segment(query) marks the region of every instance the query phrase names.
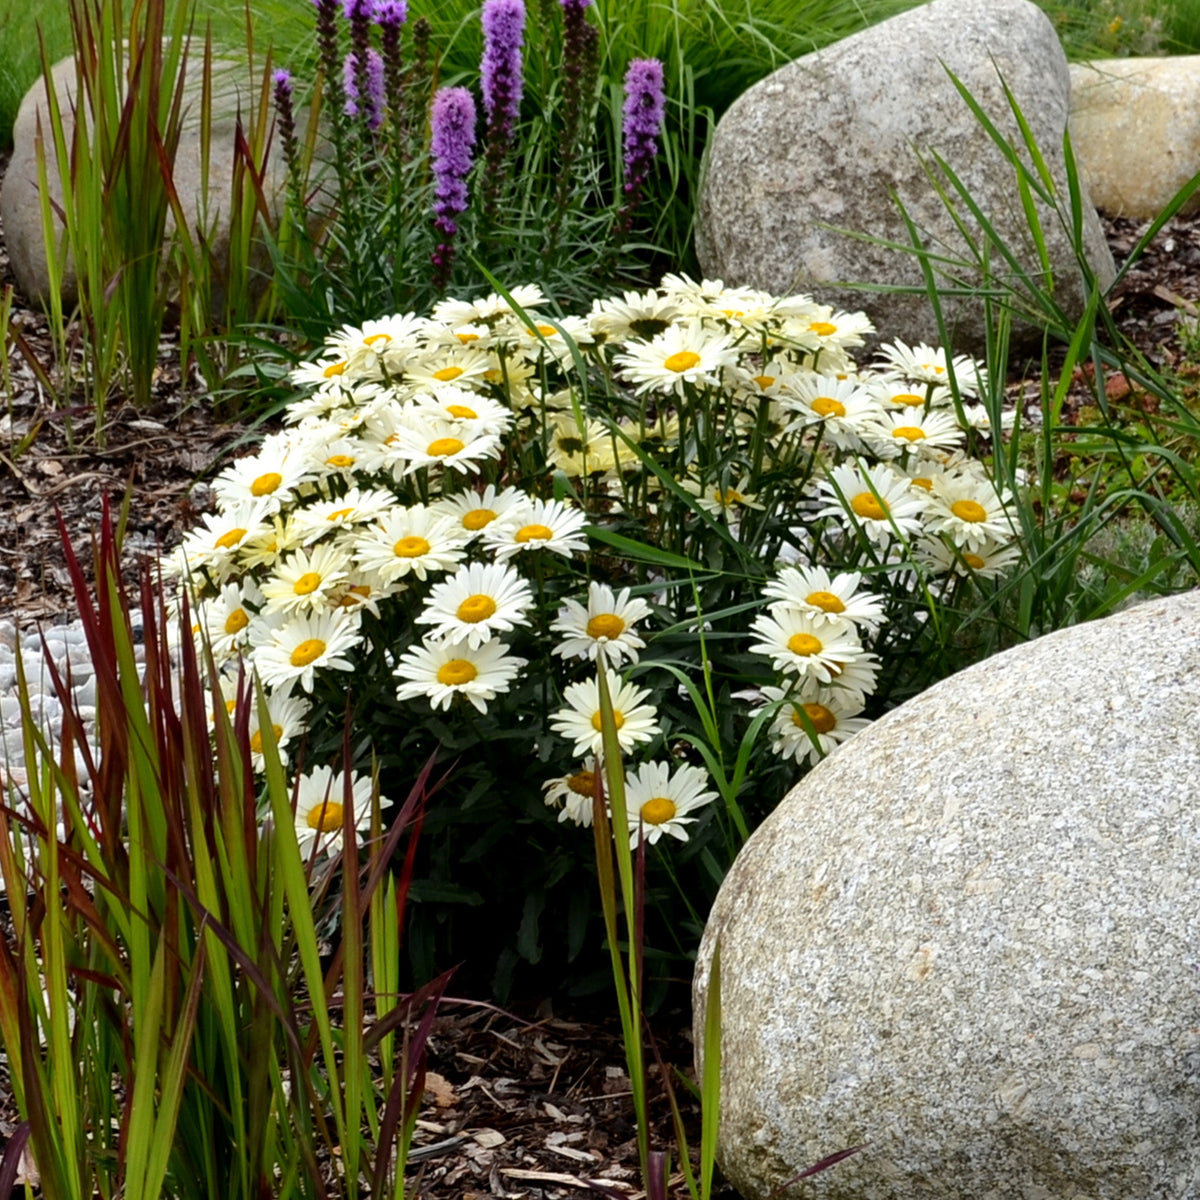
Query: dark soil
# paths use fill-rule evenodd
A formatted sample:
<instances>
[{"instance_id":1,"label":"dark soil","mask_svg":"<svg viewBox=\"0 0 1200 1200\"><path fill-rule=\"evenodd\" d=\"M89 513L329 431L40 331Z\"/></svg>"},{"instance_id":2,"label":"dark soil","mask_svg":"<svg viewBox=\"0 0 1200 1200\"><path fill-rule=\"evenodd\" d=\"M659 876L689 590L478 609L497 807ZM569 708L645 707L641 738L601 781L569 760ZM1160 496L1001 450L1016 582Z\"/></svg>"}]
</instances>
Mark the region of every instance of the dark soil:
<instances>
[{"instance_id":1,"label":"dark soil","mask_svg":"<svg viewBox=\"0 0 1200 1200\"><path fill-rule=\"evenodd\" d=\"M248 432L242 423L218 420L197 379L181 376L171 339L165 341L153 404L141 410L117 399L106 411L101 449L93 413L60 407L42 386L28 356L50 372L52 349L45 320L17 303L12 317L18 345L10 351L11 390L0 409L0 615L16 618L23 624L72 619L75 610L60 528L84 559L106 501L115 513L129 497L129 522L125 545L128 582L135 583L138 557L176 545L208 502L202 479ZM430 1200L469 1200L482 1196L552 1198L596 1194L590 1180L617 1196L642 1196L622 1046L614 1027L547 1011L516 1016L477 1002L447 1005L433 1032L426 1095L413 1156L418 1181L409 1193ZM1200 312L1200 216L1171 221L1114 293L1109 306L1122 330L1160 371L1196 374L1180 343L1180 319ZM688 1014L678 1009L656 1020L666 1062L689 1064ZM1119 265L1128 255L1144 227L1115 218L1105 223ZM1094 384L1084 370L1075 377L1069 411L1093 402ZM654 1143L664 1148L672 1144L668 1110L662 1101L655 1109ZM1029 373L1012 381L1013 399L1038 395L1038 379ZM9 1098L0 1109L0 1138L11 1134L16 1117ZM1127 382L1109 377L1109 397L1119 402L1131 393ZM13 282L0 235L0 289ZM694 1127L694 1106L686 1103Z\"/></svg>"}]
</instances>

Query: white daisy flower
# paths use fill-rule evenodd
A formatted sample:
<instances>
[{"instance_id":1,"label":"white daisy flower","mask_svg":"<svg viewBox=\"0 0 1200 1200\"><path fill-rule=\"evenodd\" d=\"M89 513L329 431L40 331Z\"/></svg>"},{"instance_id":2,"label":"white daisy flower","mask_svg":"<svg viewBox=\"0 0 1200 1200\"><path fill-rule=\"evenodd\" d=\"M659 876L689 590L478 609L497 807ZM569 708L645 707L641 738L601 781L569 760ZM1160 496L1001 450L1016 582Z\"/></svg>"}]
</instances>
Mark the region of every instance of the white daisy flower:
<instances>
[{"instance_id":1,"label":"white daisy flower","mask_svg":"<svg viewBox=\"0 0 1200 1200\"><path fill-rule=\"evenodd\" d=\"M672 773L670 764L665 762L649 762L626 774L625 787L627 814L631 848L636 848L640 836L649 844L654 845L664 834L681 841L688 840L687 825L695 820L694 812L718 798L716 792L706 789L709 780L706 771L694 766L682 764Z\"/></svg>"},{"instance_id":2,"label":"white daisy flower","mask_svg":"<svg viewBox=\"0 0 1200 1200\"><path fill-rule=\"evenodd\" d=\"M271 567L289 552L303 544L302 530L294 514L275 514L265 523L249 533L239 545L236 557L237 566L243 570L251 570L260 567Z\"/></svg>"},{"instance_id":3,"label":"white daisy flower","mask_svg":"<svg viewBox=\"0 0 1200 1200\"><path fill-rule=\"evenodd\" d=\"M381 489L351 487L341 496L312 501L295 511L293 518L299 536L306 545L329 534L336 534L344 530L357 530L377 520L399 506L396 497L392 492Z\"/></svg>"},{"instance_id":4,"label":"white daisy flower","mask_svg":"<svg viewBox=\"0 0 1200 1200\"><path fill-rule=\"evenodd\" d=\"M661 296L657 290L651 289L645 292L625 291L622 296L595 300L588 318L592 335L610 342L626 342L631 340L648 341L668 328L679 314L679 307L672 298Z\"/></svg>"},{"instance_id":5,"label":"white daisy flower","mask_svg":"<svg viewBox=\"0 0 1200 1200\"><path fill-rule=\"evenodd\" d=\"M350 563L349 557L345 550L330 544L319 544L308 550L300 550L290 555L274 567L271 577L262 583L262 593L266 601L266 611L289 614L319 611L329 605L331 593L347 580Z\"/></svg>"},{"instance_id":6,"label":"white daisy flower","mask_svg":"<svg viewBox=\"0 0 1200 1200\"><path fill-rule=\"evenodd\" d=\"M602 727L598 680L594 677L567 687L563 695L568 705L550 717L551 729L574 742L573 753L577 756L601 754L603 748ZM643 703L651 693L621 680L604 666L613 708L614 721L621 750L628 753L660 732L654 708Z\"/></svg>"},{"instance_id":7,"label":"white daisy flower","mask_svg":"<svg viewBox=\"0 0 1200 1200\"><path fill-rule=\"evenodd\" d=\"M752 622L751 632L761 640L750 645L750 651L770 657L775 670L802 676L810 676L822 683L829 683L839 668L864 654L855 627L849 622L790 608L780 605L768 614L761 614Z\"/></svg>"},{"instance_id":8,"label":"white daisy flower","mask_svg":"<svg viewBox=\"0 0 1200 1200\"><path fill-rule=\"evenodd\" d=\"M502 563L492 564L473 563L460 568L454 575L436 585L431 591L425 609L415 619L415 623L434 626L427 636L431 639L464 639L472 649L503 632L509 632L517 625L528 625L527 611L535 603L531 586L512 568Z\"/></svg>"},{"instance_id":9,"label":"white daisy flower","mask_svg":"<svg viewBox=\"0 0 1200 1200\"><path fill-rule=\"evenodd\" d=\"M954 573L961 576L973 576L986 579L1000 575L1020 560L1021 554L1019 546L1014 543L989 539L976 543L972 549L964 549L956 545L948 544L940 538L932 537L921 540L916 549L917 559L937 573Z\"/></svg>"},{"instance_id":10,"label":"white daisy flower","mask_svg":"<svg viewBox=\"0 0 1200 1200\"><path fill-rule=\"evenodd\" d=\"M761 689L766 702L784 701L773 717L770 730L774 751L801 764L806 759L813 765L836 750L841 744L870 724L869 720L858 716L863 710L863 704L851 697L839 694L831 689L825 692L823 700L803 701L781 688L766 686Z\"/></svg>"},{"instance_id":11,"label":"white daisy flower","mask_svg":"<svg viewBox=\"0 0 1200 1200\"><path fill-rule=\"evenodd\" d=\"M453 422L467 432L465 440L470 441L482 435L499 437L511 431L514 420L511 410L495 400L480 393L472 393L456 387L440 386L429 392L415 398L416 411L421 420L432 420L444 423Z\"/></svg>"},{"instance_id":12,"label":"white daisy flower","mask_svg":"<svg viewBox=\"0 0 1200 1200\"><path fill-rule=\"evenodd\" d=\"M594 800L596 789L596 765L594 759L590 759L584 767L573 773L546 781L543 785L544 801L547 806L559 809L558 819L560 823L570 820L579 826L590 827L594 821Z\"/></svg>"},{"instance_id":13,"label":"white daisy flower","mask_svg":"<svg viewBox=\"0 0 1200 1200\"><path fill-rule=\"evenodd\" d=\"M433 307L432 320L453 328L477 322L490 325L501 318L513 316L514 312L508 301L498 294L493 293L481 299L470 301L443 299ZM546 297L538 285L518 285L510 290L510 294L517 305L526 310L546 304Z\"/></svg>"},{"instance_id":14,"label":"white daisy flower","mask_svg":"<svg viewBox=\"0 0 1200 1200\"><path fill-rule=\"evenodd\" d=\"M711 482L703 488L695 478L687 477L678 481L682 489L697 498L698 505L714 517L725 517L737 521L742 509L748 508L763 511L764 505L758 501L758 494L749 490L750 478L744 474L736 484L724 487L718 482Z\"/></svg>"},{"instance_id":15,"label":"white daisy flower","mask_svg":"<svg viewBox=\"0 0 1200 1200\"><path fill-rule=\"evenodd\" d=\"M366 570L376 572L383 583L390 584L411 574L423 581L430 572L443 572L453 569L464 557L465 535L448 517L435 513L421 504L406 508L394 508L358 535L355 542L354 561Z\"/></svg>"},{"instance_id":16,"label":"white daisy flower","mask_svg":"<svg viewBox=\"0 0 1200 1200\"><path fill-rule=\"evenodd\" d=\"M311 693L316 670L352 671L355 665L347 655L361 640L356 624L338 610L298 617L278 627L267 627L263 630L264 642L254 646L250 658L264 686L290 690L297 682L305 692Z\"/></svg>"},{"instance_id":17,"label":"white daisy flower","mask_svg":"<svg viewBox=\"0 0 1200 1200\"><path fill-rule=\"evenodd\" d=\"M432 392L445 385L452 385L459 390L472 383L483 383L486 373L497 364L490 353L471 345L439 346L415 361L409 363L406 372L405 382L418 390Z\"/></svg>"},{"instance_id":18,"label":"white daisy flower","mask_svg":"<svg viewBox=\"0 0 1200 1200\"><path fill-rule=\"evenodd\" d=\"M842 350L863 345L865 334L874 332L874 326L864 312L851 313L820 305L809 317L808 332L816 337L822 349L831 348Z\"/></svg>"},{"instance_id":19,"label":"white daisy flower","mask_svg":"<svg viewBox=\"0 0 1200 1200\"><path fill-rule=\"evenodd\" d=\"M876 545L882 545L894 536L908 537L919 530L927 502L911 488L908 479L882 464L863 467L844 463L833 468L828 479L818 481L818 491L830 501L816 515L838 517L851 527L861 529Z\"/></svg>"},{"instance_id":20,"label":"white daisy flower","mask_svg":"<svg viewBox=\"0 0 1200 1200\"><path fill-rule=\"evenodd\" d=\"M948 360L945 350L920 342L910 347L903 340L881 345L880 354L884 360L883 371L890 376L929 383L948 384L951 371L961 394L975 396L987 386L986 370L969 356L957 355Z\"/></svg>"},{"instance_id":21,"label":"white daisy flower","mask_svg":"<svg viewBox=\"0 0 1200 1200\"><path fill-rule=\"evenodd\" d=\"M855 451L862 446L861 431L865 424L879 414L880 406L867 388L854 378L809 374L792 377L779 403L793 418L788 432L819 424L821 437L836 448Z\"/></svg>"},{"instance_id":22,"label":"white daisy flower","mask_svg":"<svg viewBox=\"0 0 1200 1200\"><path fill-rule=\"evenodd\" d=\"M444 496L429 506L431 512L448 517L469 542L481 537L486 527L510 514L516 507L528 504L527 494L516 488L498 489L490 483L481 493L471 490L457 493L451 496Z\"/></svg>"},{"instance_id":23,"label":"white daisy flower","mask_svg":"<svg viewBox=\"0 0 1200 1200\"><path fill-rule=\"evenodd\" d=\"M718 386L722 368L736 365L738 360L732 337L706 328L700 321L676 323L647 343L630 343L624 352L615 356L614 363L626 380L636 385L637 396L652 391L682 396L686 383L698 386Z\"/></svg>"},{"instance_id":24,"label":"white daisy flower","mask_svg":"<svg viewBox=\"0 0 1200 1200\"><path fill-rule=\"evenodd\" d=\"M828 704L830 696L834 696L847 705L865 706L867 697L875 693L879 671L879 657L871 653L864 653L853 659L833 661L830 668L831 679L825 684L815 675L801 675L792 692L793 699L804 702L816 701Z\"/></svg>"},{"instance_id":25,"label":"white daisy flower","mask_svg":"<svg viewBox=\"0 0 1200 1200\"><path fill-rule=\"evenodd\" d=\"M317 853L341 851L345 821L346 777L344 772L325 767L318 767L296 781L295 828L302 856L309 858L315 845ZM371 776L355 773L350 776L354 829L360 837L370 829L374 785ZM381 796L379 802L380 809L390 807L391 801Z\"/></svg>"},{"instance_id":26,"label":"white daisy flower","mask_svg":"<svg viewBox=\"0 0 1200 1200\"><path fill-rule=\"evenodd\" d=\"M928 520L930 532L947 534L958 546L978 553L978 548L990 542L1003 542L1011 539L1015 532L1005 501L988 480L968 475L946 474L933 479L929 499Z\"/></svg>"},{"instance_id":27,"label":"white daisy flower","mask_svg":"<svg viewBox=\"0 0 1200 1200\"><path fill-rule=\"evenodd\" d=\"M302 451L280 438L274 438L257 455L240 459L224 469L213 481L213 488L221 505L226 508L245 502L265 501L269 512L276 512L290 499L299 484L313 477L314 472Z\"/></svg>"},{"instance_id":28,"label":"white daisy flower","mask_svg":"<svg viewBox=\"0 0 1200 1200\"><path fill-rule=\"evenodd\" d=\"M832 577L822 566L786 567L764 589L764 595L774 601L828 622L843 620L875 629L886 619L879 595L858 591L862 578L860 573L841 573Z\"/></svg>"},{"instance_id":29,"label":"white daisy flower","mask_svg":"<svg viewBox=\"0 0 1200 1200\"><path fill-rule=\"evenodd\" d=\"M200 526L185 536L182 545L182 558L191 570L208 569L222 578L231 570L233 555L251 535L257 533L269 514L270 502L266 497L242 502L218 512L203 515Z\"/></svg>"},{"instance_id":30,"label":"white daisy flower","mask_svg":"<svg viewBox=\"0 0 1200 1200\"><path fill-rule=\"evenodd\" d=\"M306 720L310 705L308 701L299 696L276 690L266 694L269 724L282 762L287 760L287 746L303 735L306 729ZM264 737L259 716L257 699L252 691L249 697L251 704L249 719L249 744L252 765L257 772L265 771Z\"/></svg>"},{"instance_id":31,"label":"white daisy flower","mask_svg":"<svg viewBox=\"0 0 1200 1200\"><path fill-rule=\"evenodd\" d=\"M634 629L635 624L650 614L650 605L640 598L631 598L629 587L616 594L608 585L594 581L589 584L587 608L572 599L566 599L550 629L567 636L552 649L554 654L567 658L586 658L619 667L624 659L634 664L645 644Z\"/></svg>"},{"instance_id":32,"label":"white daisy flower","mask_svg":"<svg viewBox=\"0 0 1200 1200\"><path fill-rule=\"evenodd\" d=\"M944 410L922 410L910 408L880 414L862 426L862 437L878 457L888 459L915 452L922 457L931 457L940 452L950 451L963 444L965 436L951 413Z\"/></svg>"},{"instance_id":33,"label":"white daisy flower","mask_svg":"<svg viewBox=\"0 0 1200 1200\"><path fill-rule=\"evenodd\" d=\"M501 443L497 435L467 430L461 423L436 419L421 419L414 410L413 424L399 427L393 437L392 450L404 463L402 474L406 475L422 468L446 468L462 474L479 472L480 462L501 457Z\"/></svg>"},{"instance_id":34,"label":"white daisy flower","mask_svg":"<svg viewBox=\"0 0 1200 1200\"><path fill-rule=\"evenodd\" d=\"M887 410L900 409L916 410L946 408L952 404L952 394L949 388L940 384L914 384L908 381L882 378L871 378L867 385L875 400Z\"/></svg>"},{"instance_id":35,"label":"white daisy flower","mask_svg":"<svg viewBox=\"0 0 1200 1200\"><path fill-rule=\"evenodd\" d=\"M503 521L486 525L483 534L483 545L499 560L503 561L525 551L548 550L566 557L587 551L587 541L583 531L587 514L558 500L534 500L510 510Z\"/></svg>"},{"instance_id":36,"label":"white daisy flower","mask_svg":"<svg viewBox=\"0 0 1200 1200\"><path fill-rule=\"evenodd\" d=\"M402 372L408 360L418 352L426 321L412 313L403 313L370 320L357 327L346 325L324 340L329 354L346 363L346 373L359 377L373 378L394 377Z\"/></svg>"},{"instance_id":37,"label":"white daisy flower","mask_svg":"<svg viewBox=\"0 0 1200 1200\"><path fill-rule=\"evenodd\" d=\"M531 313L535 320L535 325L521 327L521 335L516 347L516 352L533 362L547 355L567 369L573 364L571 341L579 350L589 346L594 341L588 321L575 315L557 316L553 318L554 324Z\"/></svg>"},{"instance_id":38,"label":"white daisy flower","mask_svg":"<svg viewBox=\"0 0 1200 1200\"><path fill-rule=\"evenodd\" d=\"M966 427L974 430L985 437L990 437L992 433L992 421L987 406L981 403L963 405L963 416ZM1015 427L1017 419L1017 413L1014 408L1001 412L1001 433L1008 433Z\"/></svg>"},{"instance_id":39,"label":"white daisy flower","mask_svg":"<svg viewBox=\"0 0 1200 1200\"><path fill-rule=\"evenodd\" d=\"M422 696L427 697L434 709L448 709L456 695L463 695L480 713L486 713L488 703L500 693L509 691L512 682L528 661L509 654L508 647L498 640L490 640L472 648L465 639L434 641L427 638L422 645L410 648L396 665L393 674L402 681L397 689L398 699L407 700Z\"/></svg>"},{"instance_id":40,"label":"white daisy flower","mask_svg":"<svg viewBox=\"0 0 1200 1200\"><path fill-rule=\"evenodd\" d=\"M217 663L224 661L248 646L250 641L250 625L264 602L264 597L254 580L247 576L222 586L217 597L204 605L204 621L209 643Z\"/></svg>"}]
</instances>

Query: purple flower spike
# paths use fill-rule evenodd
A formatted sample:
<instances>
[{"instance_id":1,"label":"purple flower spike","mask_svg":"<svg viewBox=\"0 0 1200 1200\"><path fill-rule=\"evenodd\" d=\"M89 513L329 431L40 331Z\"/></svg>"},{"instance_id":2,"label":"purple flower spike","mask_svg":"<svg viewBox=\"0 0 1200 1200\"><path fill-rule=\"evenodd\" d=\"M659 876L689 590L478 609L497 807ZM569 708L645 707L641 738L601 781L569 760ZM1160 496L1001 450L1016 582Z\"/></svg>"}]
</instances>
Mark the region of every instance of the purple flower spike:
<instances>
[{"instance_id":1,"label":"purple flower spike","mask_svg":"<svg viewBox=\"0 0 1200 1200\"><path fill-rule=\"evenodd\" d=\"M593 4L593 0L559 0L560 5L563 10L577 13L581 13Z\"/></svg>"},{"instance_id":2,"label":"purple flower spike","mask_svg":"<svg viewBox=\"0 0 1200 1200\"><path fill-rule=\"evenodd\" d=\"M375 9L375 21L380 27L397 29L406 23L408 15L408 7L407 0L378 0Z\"/></svg>"},{"instance_id":3,"label":"purple flower spike","mask_svg":"<svg viewBox=\"0 0 1200 1200\"><path fill-rule=\"evenodd\" d=\"M625 79L624 128L624 153L625 189L627 193L636 189L648 175L650 162L658 154L658 141L665 113L663 64L658 59L638 59L630 62Z\"/></svg>"},{"instance_id":4,"label":"purple flower spike","mask_svg":"<svg viewBox=\"0 0 1200 1200\"><path fill-rule=\"evenodd\" d=\"M434 226L441 239L432 256L436 285L442 289L448 281L454 253L452 239L458 228L454 218L467 208L469 198L466 179L472 165L476 118L475 104L469 90L463 87L445 87L438 90L433 101L431 119L431 149L434 180Z\"/></svg>"},{"instance_id":5,"label":"purple flower spike","mask_svg":"<svg viewBox=\"0 0 1200 1200\"><path fill-rule=\"evenodd\" d=\"M523 88L522 65L522 48L526 12L523 0L485 0L481 17L484 40L484 53L481 66L482 95L490 139L507 140L518 117Z\"/></svg>"},{"instance_id":6,"label":"purple flower spike","mask_svg":"<svg viewBox=\"0 0 1200 1200\"><path fill-rule=\"evenodd\" d=\"M285 68L280 68L275 71L272 76L275 93L276 98L282 95L290 96L293 90L293 86L291 76L291 72Z\"/></svg>"},{"instance_id":7,"label":"purple flower spike","mask_svg":"<svg viewBox=\"0 0 1200 1200\"><path fill-rule=\"evenodd\" d=\"M358 20L365 20L370 21L375 19L376 0L342 0L343 10L346 18L351 21Z\"/></svg>"},{"instance_id":8,"label":"purple flower spike","mask_svg":"<svg viewBox=\"0 0 1200 1200\"><path fill-rule=\"evenodd\" d=\"M367 53L365 115L369 128L373 130L381 125L384 103L384 66L382 56L371 47ZM354 116L360 113L358 87L358 56L352 52L346 56L343 65L343 85L346 97L344 110L347 116Z\"/></svg>"}]
</instances>

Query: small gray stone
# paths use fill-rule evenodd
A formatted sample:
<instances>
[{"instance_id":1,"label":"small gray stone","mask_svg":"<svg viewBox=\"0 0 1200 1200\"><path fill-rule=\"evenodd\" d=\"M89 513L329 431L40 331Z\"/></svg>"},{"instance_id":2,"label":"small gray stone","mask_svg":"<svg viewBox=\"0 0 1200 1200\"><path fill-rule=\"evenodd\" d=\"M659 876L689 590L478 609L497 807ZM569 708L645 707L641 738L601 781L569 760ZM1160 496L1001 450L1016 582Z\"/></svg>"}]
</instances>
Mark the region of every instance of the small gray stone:
<instances>
[{"instance_id":1,"label":"small gray stone","mask_svg":"<svg viewBox=\"0 0 1200 1200\"><path fill-rule=\"evenodd\" d=\"M893 194L900 198L931 252L971 262L970 253L925 170L935 153L943 158L1030 273L1041 274L1012 169L954 87L945 68L951 69L1003 133L1019 145L1020 134L1000 84L1003 78L1017 99L1062 194L1067 196L1061 146L1070 104L1067 62L1049 19L1031 0L933 0L778 69L744 93L722 117L712 139L697 217L697 249L705 275L782 294L803 290L848 309L866 309L884 339L939 341L935 318L925 295L881 294L833 287L836 282L923 287L921 268L914 256L836 232L829 225L906 246L911 240ZM1043 207L1041 213L1058 301L1070 317L1081 314L1085 300L1080 271L1060 222ZM983 341L983 305L977 301L946 300L945 312L956 343L975 350ZM1103 287L1116 271L1095 211L1084 195L1085 252ZM951 267L947 275L974 281L974 269ZM957 201L969 228L976 223ZM1008 271L994 251L993 267Z\"/></svg>"},{"instance_id":2,"label":"small gray stone","mask_svg":"<svg viewBox=\"0 0 1200 1200\"><path fill-rule=\"evenodd\" d=\"M830 1200L1010 1200L1193 1200L1200 1192L1200 593L1192 591L1044 637L956 674L883 717L806 777L747 843L721 888L700 950L695 998L700 1020L714 941L721 942L723 1063L720 1161L746 1200L760 1200L806 1166L845 1146L868 1146L814 1181L815 1193Z\"/></svg>"},{"instance_id":3,"label":"small gray stone","mask_svg":"<svg viewBox=\"0 0 1200 1200\"><path fill-rule=\"evenodd\" d=\"M1200 167L1200 55L1171 57L1108 59L1070 66L1072 94L1070 121L1073 148L1095 205L1104 212L1139 220L1155 218ZM1200 208L1200 191L1180 209L1186 214Z\"/></svg>"}]
</instances>

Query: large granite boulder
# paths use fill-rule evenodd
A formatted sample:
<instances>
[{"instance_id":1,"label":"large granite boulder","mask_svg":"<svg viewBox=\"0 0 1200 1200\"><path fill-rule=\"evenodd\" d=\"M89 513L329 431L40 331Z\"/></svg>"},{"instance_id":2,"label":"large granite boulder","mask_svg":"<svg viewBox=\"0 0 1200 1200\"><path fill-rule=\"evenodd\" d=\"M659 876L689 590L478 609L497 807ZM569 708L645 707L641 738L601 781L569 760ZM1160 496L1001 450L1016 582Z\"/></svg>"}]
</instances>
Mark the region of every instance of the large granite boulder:
<instances>
[{"instance_id":1,"label":"large granite boulder","mask_svg":"<svg viewBox=\"0 0 1200 1200\"><path fill-rule=\"evenodd\" d=\"M1072 96L1070 120L1073 147L1095 206L1108 213L1138 219L1154 219L1186 182L1200 169L1200 55L1175 57L1108 59L1070 66ZM1200 194L1196 192L1181 211L1188 213L1200 209Z\"/></svg>"},{"instance_id":2,"label":"large granite boulder","mask_svg":"<svg viewBox=\"0 0 1200 1200\"><path fill-rule=\"evenodd\" d=\"M912 255L836 232L829 226L908 246L911 239L893 194L901 200L932 253L973 261L926 170L935 154L943 157L1029 272L1039 274L1038 255L1029 234L1013 169L957 92L945 68L952 70L1006 136L1022 145L1001 81L1009 85L1066 197L1061 145L1069 108L1068 64L1049 19L1031 0L934 0L783 67L748 90L725 112L714 133L698 210L697 249L705 275L785 294L804 289L849 309L866 308L883 336L937 342L937 324L925 295L881 294L831 287L832 282L922 286L920 265ZM1059 221L1043 208L1042 217L1059 303L1071 314L1081 313L1085 299L1074 255ZM1096 214L1084 195L1086 257L1105 286L1116 272ZM975 350L983 340L983 305L950 301L947 312L958 345ZM950 268L944 278L974 281L973 272Z\"/></svg>"},{"instance_id":3,"label":"large granite boulder","mask_svg":"<svg viewBox=\"0 0 1200 1200\"><path fill-rule=\"evenodd\" d=\"M867 1146L812 1182L809 1194L841 1200L1195 1200L1200 1183L1200 592L1143 604L1104 620L1054 633L960 672L888 714L808 775L747 843L719 892L703 941L696 977L697 1045L714 942L721 943L723 1068L719 1160L746 1200L761 1200L804 1167L844 1147Z\"/></svg>"},{"instance_id":4,"label":"large granite boulder","mask_svg":"<svg viewBox=\"0 0 1200 1200\"><path fill-rule=\"evenodd\" d=\"M203 234L218 262L222 262L229 244L235 160L235 131L239 111L246 125L251 107L258 104L258 84L254 84L245 63L226 58L215 60L213 74L213 107L207 189L202 172L201 133L201 55L198 50L189 61L185 86L184 122L173 170L174 183L194 235ZM13 128L13 151L0 192L0 216L11 265L19 290L31 303L44 304L50 288L43 237L36 151L39 118L47 148L48 183L53 201L61 202L62 188L50 134L44 81L40 78L23 97ZM73 105L77 79L73 56L56 63L50 71L69 143L74 127ZM281 210L286 192L286 172L277 138L270 151L264 180L269 204L274 214ZM77 293L73 267L69 262L62 295L68 308L74 305ZM220 312L224 297L219 292L210 299L212 311ZM167 215L168 237L175 226L174 215Z\"/></svg>"}]
</instances>

